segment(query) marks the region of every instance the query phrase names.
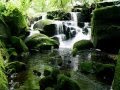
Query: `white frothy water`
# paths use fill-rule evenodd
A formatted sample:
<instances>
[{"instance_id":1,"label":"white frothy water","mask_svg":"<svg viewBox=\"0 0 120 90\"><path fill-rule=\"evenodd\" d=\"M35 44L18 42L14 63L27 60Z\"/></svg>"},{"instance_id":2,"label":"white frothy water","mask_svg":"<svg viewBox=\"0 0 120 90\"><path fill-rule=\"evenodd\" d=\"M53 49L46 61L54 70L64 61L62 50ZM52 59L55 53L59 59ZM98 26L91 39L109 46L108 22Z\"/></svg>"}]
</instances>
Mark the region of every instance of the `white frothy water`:
<instances>
[{"instance_id":1,"label":"white frothy water","mask_svg":"<svg viewBox=\"0 0 120 90\"><path fill-rule=\"evenodd\" d=\"M57 26L56 30L57 28L57 34L56 32L58 39L59 37L60 44L59 48L71 48L72 49L75 42L77 42L77 41L85 39L86 40L90 40L91 36L91 30L89 26L89 23L85 23L85 24L84 28L85 26L88 30L88 34L86 35L82 33L82 28L78 27L77 22L78 24L78 20L77 16L78 12L73 12L69 13L71 14L71 21L59 21L55 22ZM70 31L70 32L74 32L77 34L73 37L70 37L70 38L66 40L65 35L62 34L64 34L63 25L65 25L65 27L66 31L69 27ZM63 38L64 35L64 40Z\"/></svg>"}]
</instances>

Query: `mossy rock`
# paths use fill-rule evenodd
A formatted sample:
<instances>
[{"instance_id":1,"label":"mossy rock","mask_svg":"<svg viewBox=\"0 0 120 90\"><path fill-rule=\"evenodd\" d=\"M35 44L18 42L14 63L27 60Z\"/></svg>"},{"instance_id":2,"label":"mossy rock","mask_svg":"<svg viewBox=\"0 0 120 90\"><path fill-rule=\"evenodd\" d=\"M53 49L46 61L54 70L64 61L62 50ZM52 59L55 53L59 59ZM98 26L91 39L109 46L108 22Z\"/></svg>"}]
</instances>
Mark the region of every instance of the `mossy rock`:
<instances>
[{"instance_id":1,"label":"mossy rock","mask_svg":"<svg viewBox=\"0 0 120 90\"><path fill-rule=\"evenodd\" d=\"M50 47L58 48L59 45L58 42L50 38L43 34L35 34L31 36L26 39L26 41L25 41L27 46L31 49L36 49L45 50L49 50L52 48Z\"/></svg>"},{"instance_id":2,"label":"mossy rock","mask_svg":"<svg viewBox=\"0 0 120 90\"><path fill-rule=\"evenodd\" d=\"M97 79L100 80L100 81L105 83L111 85L114 77L115 67L115 65L109 64L108 64L94 63L93 65L93 69L95 72Z\"/></svg>"},{"instance_id":3,"label":"mossy rock","mask_svg":"<svg viewBox=\"0 0 120 90\"><path fill-rule=\"evenodd\" d=\"M44 69L44 76L48 76L51 75L51 71L47 69Z\"/></svg>"},{"instance_id":4,"label":"mossy rock","mask_svg":"<svg viewBox=\"0 0 120 90\"><path fill-rule=\"evenodd\" d=\"M108 64L115 64L116 62L116 58L112 58L108 53L97 51L95 51L91 53L91 60L99 63Z\"/></svg>"},{"instance_id":5,"label":"mossy rock","mask_svg":"<svg viewBox=\"0 0 120 90\"><path fill-rule=\"evenodd\" d=\"M35 29L39 29L42 30L46 25L53 24L53 21L51 20L39 20L34 26L33 28Z\"/></svg>"},{"instance_id":6,"label":"mossy rock","mask_svg":"<svg viewBox=\"0 0 120 90\"><path fill-rule=\"evenodd\" d=\"M56 33L56 26L57 28L56 24L51 24L44 26L43 30L44 31L40 32L46 35L51 37L55 35Z\"/></svg>"},{"instance_id":7,"label":"mossy rock","mask_svg":"<svg viewBox=\"0 0 120 90\"><path fill-rule=\"evenodd\" d=\"M24 42L23 40L18 37L14 36L11 37L11 42L12 46L16 49L17 53L28 52L28 48Z\"/></svg>"},{"instance_id":8,"label":"mossy rock","mask_svg":"<svg viewBox=\"0 0 120 90\"><path fill-rule=\"evenodd\" d=\"M80 71L83 73L88 74L93 72L93 65L92 64L94 63L90 62L81 62L80 65Z\"/></svg>"},{"instance_id":9,"label":"mossy rock","mask_svg":"<svg viewBox=\"0 0 120 90\"><path fill-rule=\"evenodd\" d=\"M79 84L73 80L68 77L64 75L59 75L58 78L57 82L57 86L55 90L80 90Z\"/></svg>"},{"instance_id":10,"label":"mossy rock","mask_svg":"<svg viewBox=\"0 0 120 90\"><path fill-rule=\"evenodd\" d=\"M76 42L73 47L73 52L72 50L73 55L76 55L77 51L84 50L88 49L93 48L93 45L91 41L89 40L81 40L77 42Z\"/></svg>"},{"instance_id":11,"label":"mossy rock","mask_svg":"<svg viewBox=\"0 0 120 90\"><path fill-rule=\"evenodd\" d=\"M40 90L44 90L49 87L53 87L55 83L54 84L54 79L50 76L48 76L43 78L39 81L40 89Z\"/></svg>"},{"instance_id":12,"label":"mossy rock","mask_svg":"<svg viewBox=\"0 0 120 90\"><path fill-rule=\"evenodd\" d=\"M47 75L39 81L40 89L40 90L44 90L49 87L54 88L55 88L55 86L57 83L57 78L60 73L61 72L57 69L53 68L52 73L51 71L50 75ZM48 73L47 72L47 74L48 74Z\"/></svg>"},{"instance_id":13,"label":"mossy rock","mask_svg":"<svg viewBox=\"0 0 120 90\"><path fill-rule=\"evenodd\" d=\"M120 7L118 6L109 6L111 7L106 7L94 10L93 14L92 23L92 40L95 47L96 48L98 48L102 50L103 51L110 53L118 53L120 46L120 44L118 42L120 39L120 21L118 21L120 18L120 10L119 12Z\"/></svg>"},{"instance_id":14,"label":"mossy rock","mask_svg":"<svg viewBox=\"0 0 120 90\"><path fill-rule=\"evenodd\" d=\"M115 69L115 73L112 87L113 89L114 90L120 90L120 53L118 56L117 63Z\"/></svg>"},{"instance_id":15,"label":"mossy rock","mask_svg":"<svg viewBox=\"0 0 120 90\"><path fill-rule=\"evenodd\" d=\"M8 82L7 77L5 73L5 66L3 57L0 51L0 89L3 90L8 90Z\"/></svg>"}]
</instances>

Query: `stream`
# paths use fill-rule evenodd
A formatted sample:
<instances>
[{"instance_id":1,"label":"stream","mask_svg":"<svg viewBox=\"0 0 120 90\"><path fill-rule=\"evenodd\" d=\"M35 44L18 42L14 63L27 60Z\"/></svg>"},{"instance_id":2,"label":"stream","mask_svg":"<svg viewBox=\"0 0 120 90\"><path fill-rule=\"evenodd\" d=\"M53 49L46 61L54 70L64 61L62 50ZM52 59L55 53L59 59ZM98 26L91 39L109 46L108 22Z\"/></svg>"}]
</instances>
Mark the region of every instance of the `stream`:
<instances>
[{"instance_id":1,"label":"stream","mask_svg":"<svg viewBox=\"0 0 120 90\"><path fill-rule=\"evenodd\" d=\"M110 85L108 85L102 82L96 80L93 76L89 76L84 74L80 72L80 63L86 61L91 61L91 53L96 50L84 50L83 52L79 52L74 58L72 55L72 50L74 43L80 40L87 39L85 40L90 40L91 38L91 27L88 22L83 23L85 24L83 28L78 27L77 24L78 23L77 14L80 14L76 12L71 12L71 20L69 21L60 21L56 20L54 23L57 25L56 30L57 30L56 33L55 37L58 37L60 42L59 49L55 49L43 51L31 54L28 59L28 70L25 72L21 72L24 79L19 78L20 80L14 80L10 83L13 83L11 87L10 86L10 90L39 90L39 82L42 77L44 77L43 73L45 68L51 70L52 68L56 68L60 70L62 72L66 74L70 74L72 79L78 82L81 89L82 90L110 90ZM33 27L36 22L35 23L31 25L31 31L30 35L37 33L39 33L39 31L35 31L34 32ZM64 33L64 27L62 26L65 26L65 29L69 31L69 37L70 38L66 39L66 35ZM37 74L33 71L37 70L42 75ZM48 88L45 90L55 90L52 88ZM19 74L17 74L13 77L18 78ZM42 19L46 19L46 13L45 15ZM84 31L84 28L87 28L86 31Z\"/></svg>"}]
</instances>

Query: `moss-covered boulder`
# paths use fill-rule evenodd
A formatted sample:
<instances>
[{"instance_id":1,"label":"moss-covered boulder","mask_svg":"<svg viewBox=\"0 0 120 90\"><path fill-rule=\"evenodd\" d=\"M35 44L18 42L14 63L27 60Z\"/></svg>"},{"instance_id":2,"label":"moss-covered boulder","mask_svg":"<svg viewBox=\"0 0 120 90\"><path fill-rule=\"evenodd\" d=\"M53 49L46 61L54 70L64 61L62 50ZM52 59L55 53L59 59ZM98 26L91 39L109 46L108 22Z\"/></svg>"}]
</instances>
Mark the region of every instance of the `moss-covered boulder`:
<instances>
[{"instance_id":1,"label":"moss-covered boulder","mask_svg":"<svg viewBox=\"0 0 120 90\"><path fill-rule=\"evenodd\" d=\"M93 66L92 62L81 62L80 65L80 70L81 72L86 74L94 72L93 71Z\"/></svg>"},{"instance_id":2,"label":"moss-covered boulder","mask_svg":"<svg viewBox=\"0 0 120 90\"><path fill-rule=\"evenodd\" d=\"M81 62L79 66L79 68L80 72L81 72L87 75L94 75L92 76L97 78L96 79L104 83L111 85L113 80L115 68L115 65L113 64L106 64L90 61L83 61L85 62Z\"/></svg>"},{"instance_id":3,"label":"moss-covered boulder","mask_svg":"<svg viewBox=\"0 0 120 90\"><path fill-rule=\"evenodd\" d=\"M51 37L56 34L56 24L54 24L52 20L41 20L39 21L35 24L33 28L38 30L42 33L46 35Z\"/></svg>"},{"instance_id":4,"label":"moss-covered boulder","mask_svg":"<svg viewBox=\"0 0 120 90\"><path fill-rule=\"evenodd\" d=\"M88 49L93 48L93 45L91 41L89 40L81 40L77 42L76 42L73 47L73 52L72 50L73 55L76 55L77 51Z\"/></svg>"},{"instance_id":5,"label":"moss-covered boulder","mask_svg":"<svg viewBox=\"0 0 120 90\"><path fill-rule=\"evenodd\" d=\"M106 64L94 63L93 68L95 71L96 76L98 80L107 84L111 85L114 77L115 67L115 65L110 64Z\"/></svg>"},{"instance_id":6,"label":"moss-covered boulder","mask_svg":"<svg viewBox=\"0 0 120 90\"><path fill-rule=\"evenodd\" d=\"M112 87L113 89L114 90L120 90L120 53L118 56L117 63L115 69L115 73Z\"/></svg>"},{"instance_id":7,"label":"moss-covered boulder","mask_svg":"<svg viewBox=\"0 0 120 90\"><path fill-rule=\"evenodd\" d=\"M38 22L37 20L37 24L36 22L33 28L35 29L39 29L41 30L45 27L44 26L51 24L53 24L53 21L51 20L39 20Z\"/></svg>"},{"instance_id":8,"label":"moss-covered boulder","mask_svg":"<svg viewBox=\"0 0 120 90\"><path fill-rule=\"evenodd\" d=\"M43 34L35 34L27 38L25 42L26 42L26 44L29 48L30 49L36 49L45 50L49 50L52 48L50 47L58 48L59 46L58 42L50 38Z\"/></svg>"},{"instance_id":9,"label":"moss-covered boulder","mask_svg":"<svg viewBox=\"0 0 120 90\"><path fill-rule=\"evenodd\" d=\"M57 86L55 90L80 90L79 84L73 80L68 77L64 75L59 75L58 78L57 82Z\"/></svg>"},{"instance_id":10,"label":"moss-covered boulder","mask_svg":"<svg viewBox=\"0 0 120 90\"><path fill-rule=\"evenodd\" d=\"M118 6L109 6L111 7L106 7L98 9L95 10L93 14L92 23L92 40L95 47L107 52L112 53L118 53L119 47L120 49L120 44L118 42L120 39L120 20L119 22L120 16L120 9L119 11L120 7Z\"/></svg>"}]
</instances>

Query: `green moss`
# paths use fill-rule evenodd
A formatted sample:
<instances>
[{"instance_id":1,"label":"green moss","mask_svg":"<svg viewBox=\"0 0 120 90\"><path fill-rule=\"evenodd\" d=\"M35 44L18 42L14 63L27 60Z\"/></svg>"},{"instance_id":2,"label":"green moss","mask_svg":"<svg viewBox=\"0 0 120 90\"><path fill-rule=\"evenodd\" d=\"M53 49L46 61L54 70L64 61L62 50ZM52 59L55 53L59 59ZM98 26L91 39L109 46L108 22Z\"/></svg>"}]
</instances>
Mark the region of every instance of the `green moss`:
<instances>
[{"instance_id":1,"label":"green moss","mask_svg":"<svg viewBox=\"0 0 120 90\"><path fill-rule=\"evenodd\" d=\"M77 42L76 42L73 47L73 52L72 50L73 55L76 55L77 51L88 49L93 48L93 45L91 41L89 40L81 40Z\"/></svg>"},{"instance_id":2,"label":"green moss","mask_svg":"<svg viewBox=\"0 0 120 90\"><path fill-rule=\"evenodd\" d=\"M119 11L120 7L118 6L119 7L115 6L109 6L111 7L106 7L94 10L93 14L92 23L92 40L95 47L107 52L112 53L118 53L118 52L120 45L119 46L118 41L120 38L120 21L117 20L120 19L120 9Z\"/></svg>"},{"instance_id":3,"label":"green moss","mask_svg":"<svg viewBox=\"0 0 120 90\"><path fill-rule=\"evenodd\" d=\"M57 88L54 90L80 90L80 88L77 82L76 82L68 77L64 75L59 75L57 82Z\"/></svg>"},{"instance_id":4,"label":"green moss","mask_svg":"<svg viewBox=\"0 0 120 90\"><path fill-rule=\"evenodd\" d=\"M51 49L51 46L58 47L58 42L42 34L35 34L35 35L28 37L28 39L26 41L27 46L31 49L35 48L38 49L43 49L41 50L47 49Z\"/></svg>"},{"instance_id":5,"label":"green moss","mask_svg":"<svg viewBox=\"0 0 120 90\"><path fill-rule=\"evenodd\" d=\"M92 63L93 62L84 62L80 63L80 65L81 69L80 67L81 71L81 72L86 73L86 74L91 73L93 68Z\"/></svg>"},{"instance_id":6,"label":"green moss","mask_svg":"<svg viewBox=\"0 0 120 90\"><path fill-rule=\"evenodd\" d=\"M53 21L51 20L41 20L39 21L35 24L33 28L36 29L42 30L44 27L45 26L53 23Z\"/></svg>"},{"instance_id":7,"label":"green moss","mask_svg":"<svg viewBox=\"0 0 120 90\"><path fill-rule=\"evenodd\" d=\"M115 68L115 72L112 88L113 86L113 90L120 90L120 55L118 55L117 63Z\"/></svg>"},{"instance_id":8,"label":"green moss","mask_svg":"<svg viewBox=\"0 0 120 90\"><path fill-rule=\"evenodd\" d=\"M22 11L19 10L16 6L12 5L6 4L6 9L3 14L4 20L6 24L7 24L10 29L11 34L15 36L19 36L22 31L27 30L24 28L27 28L27 20L25 16L22 12Z\"/></svg>"}]
</instances>

